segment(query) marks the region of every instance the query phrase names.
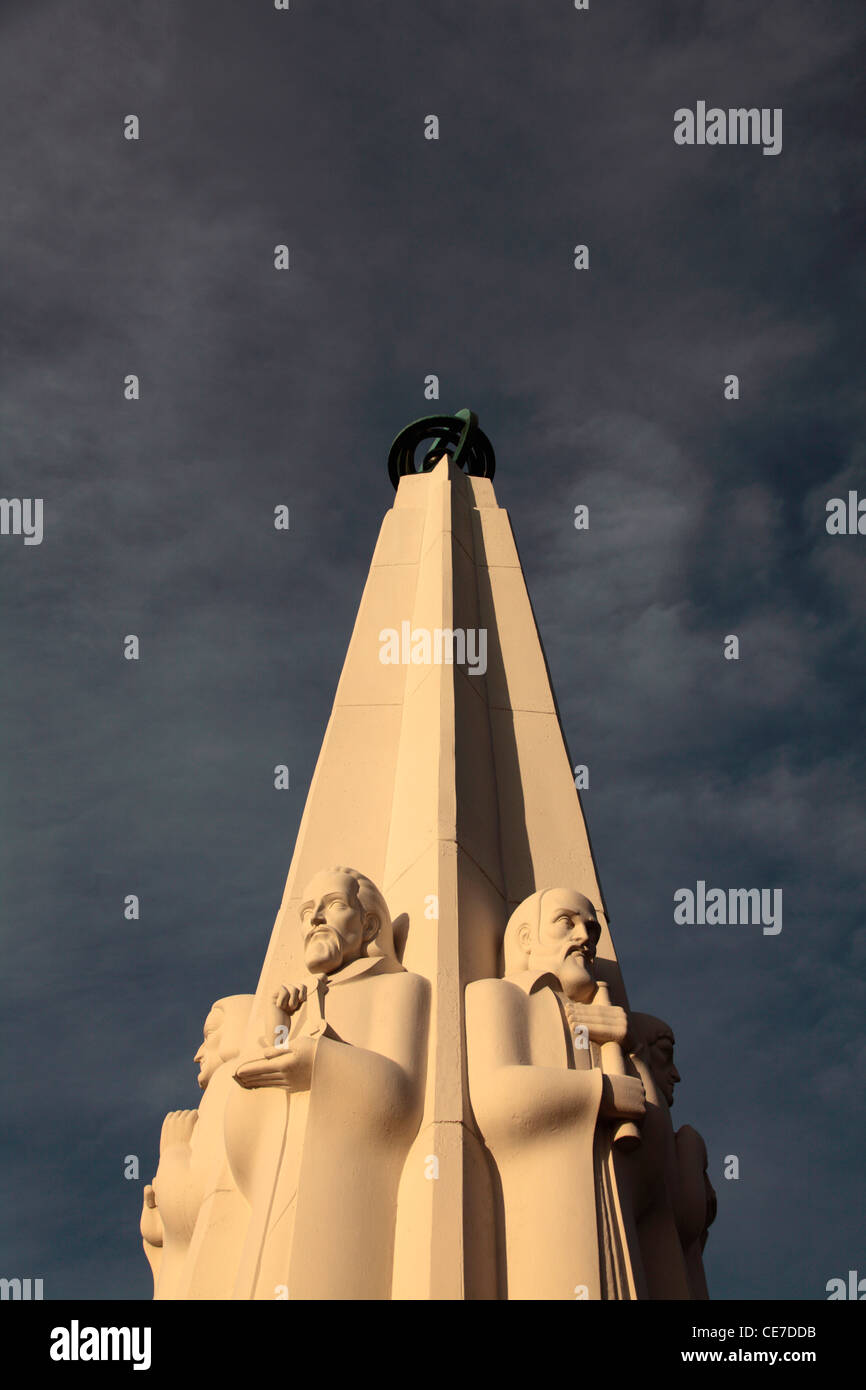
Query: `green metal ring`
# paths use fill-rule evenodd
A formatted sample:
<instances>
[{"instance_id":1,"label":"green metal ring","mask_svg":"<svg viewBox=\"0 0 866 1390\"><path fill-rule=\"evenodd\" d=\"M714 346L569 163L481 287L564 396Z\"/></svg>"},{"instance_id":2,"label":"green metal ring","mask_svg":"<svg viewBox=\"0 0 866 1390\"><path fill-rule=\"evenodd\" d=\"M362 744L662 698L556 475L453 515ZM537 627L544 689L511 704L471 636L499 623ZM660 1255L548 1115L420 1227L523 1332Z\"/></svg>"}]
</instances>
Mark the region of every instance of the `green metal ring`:
<instances>
[{"instance_id":1,"label":"green metal ring","mask_svg":"<svg viewBox=\"0 0 866 1390\"><path fill-rule=\"evenodd\" d=\"M451 416L443 415L424 417L409 424L397 435L390 448L388 459L388 474L396 491L402 476L431 471L443 453L447 453L451 461L470 475L491 478L495 471L495 455L489 439L478 427L477 416L466 408ZM425 453L420 470L416 465L415 456L418 446L427 439L435 441Z\"/></svg>"}]
</instances>

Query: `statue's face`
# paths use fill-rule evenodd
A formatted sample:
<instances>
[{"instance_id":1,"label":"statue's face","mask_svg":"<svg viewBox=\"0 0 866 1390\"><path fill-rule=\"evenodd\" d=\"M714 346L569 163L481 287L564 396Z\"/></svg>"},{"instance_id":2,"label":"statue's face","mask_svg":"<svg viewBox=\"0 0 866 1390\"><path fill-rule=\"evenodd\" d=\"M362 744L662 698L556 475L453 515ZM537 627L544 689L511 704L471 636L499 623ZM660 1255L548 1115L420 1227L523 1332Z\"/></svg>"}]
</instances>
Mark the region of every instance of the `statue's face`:
<instances>
[{"instance_id":1,"label":"statue's face","mask_svg":"<svg viewBox=\"0 0 866 1390\"><path fill-rule=\"evenodd\" d=\"M220 1054L220 1036L224 1020L222 1010L216 1006L210 1012L205 1022L203 1042L193 1060L200 1066L198 1081L200 1089L204 1091L213 1075L222 1062Z\"/></svg>"},{"instance_id":2,"label":"statue's face","mask_svg":"<svg viewBox=\"0 0 866 1390\"><path fill-rule=\"evenodd\" d=\"M534 971L548 970L557 975L565 993L575 1001L589 1002L595 992L594 958L601 929L592 903L574 890L561 889L548 892L543 896L537 940L527 927L520 939L529 955L528 967Z\"/></svg>"},{"instance_id":3,"label":"statue's face","mask_svg":"<svg viewBox=\"0 0 866 1390\"><path fill-rule=\"evenodd\" d=\"M674 1063L674 1038L669 1034L662 1034L654 1039L648 1050L650 1066L655 1080L669 1107L674 1104L674 1086L682 1080Z\"/></svg>"},{"instance_id":4,"label":"statue's face","mask_svg":"<svg viewBox=\"0 0 866 1390\"><path fill-rule=\"evenodd\" d=\"M375 937L378 927L376 918L366 913L357 898L355 881L350 875L326 872L316 875L308 884L300 910L301 923L304 941L304 958L307 969L313 974L330 974L357 959L364 953L367 942Z\"/></svg>"}]
</instances>

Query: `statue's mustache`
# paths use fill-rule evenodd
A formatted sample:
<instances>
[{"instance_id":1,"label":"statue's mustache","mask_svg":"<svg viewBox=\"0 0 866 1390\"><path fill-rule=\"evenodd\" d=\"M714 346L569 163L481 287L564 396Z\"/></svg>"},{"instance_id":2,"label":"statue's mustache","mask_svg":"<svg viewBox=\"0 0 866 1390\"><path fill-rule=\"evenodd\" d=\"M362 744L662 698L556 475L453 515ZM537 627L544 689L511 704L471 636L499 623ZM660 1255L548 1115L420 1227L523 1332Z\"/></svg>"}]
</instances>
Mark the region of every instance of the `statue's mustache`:
<instances>
[{"instance_id":1,"label":"statue's mustache","mask_svg":"<svg viewBox=\"0 0 866 1390\"><path fill-rule=\"evenodd\" d=\"M309 944L312 939L318 935L326 935L335 940L339 940L338 933L331 927L326 924L320 924L309 929L305 935L305 944Z\"/></svg>"}]
</instances>

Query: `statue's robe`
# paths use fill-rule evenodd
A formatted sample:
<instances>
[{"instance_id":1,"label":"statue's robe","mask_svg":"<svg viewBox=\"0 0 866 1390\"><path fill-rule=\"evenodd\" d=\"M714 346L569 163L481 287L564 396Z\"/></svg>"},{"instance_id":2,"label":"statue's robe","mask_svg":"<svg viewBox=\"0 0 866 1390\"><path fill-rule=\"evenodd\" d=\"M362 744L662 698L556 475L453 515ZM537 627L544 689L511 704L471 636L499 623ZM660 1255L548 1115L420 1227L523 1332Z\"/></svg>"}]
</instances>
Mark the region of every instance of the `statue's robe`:
<instances>
[{"instance_id":1,"label":"statue's robe","mask_svg":"<svg viewBox=\"0 0 866 1390\"><path fill-rule=\"evenodd\" d=\"M175 1298L203 1194L201 1167L195 1160L191 1142L171 1145L161 1152L158 1167L152 1183L163 1232L162 1248L157 1272L151 1259L151 1266L154 1271L154 1300L163 1300Z\"/></svg>"},{"instance_id":2,"label":"statue's robe","mask_svg":"<svg viewBox=\"0 0 866 1390\"><path fill-rule=\"evenodd\" d=\"M678 1173L678 1183L675 1202L676 1223L683 1251L692 1299L705 1300L709 1298L702 1256L709 1226L716 1216L716 1195L707 1175L708 1163L706 1145L701 1135L691 1125L683 1125L676 1131L675 1139Z\"/></svg>"},{"instance_id":3,"label":"statue's robe","mask_svg":"<svg viewBox=\"0 0 866 1390\"><path fill-rule=\"evenodd\" d=\"M234 1059L219 1066L211 1078L198 1107L198 1117L188 1144L174 1145L161 1154L153 1185L164 1233L161 1259L155 1275L154 1299L162 1300L192 1297L203 1298L224 1296L220 1268L212 1261L196 1261L196 1226L203 1206L219 1188L225 1165L223 1134L223 1114L227 1096L236 1085L232 1076L238 1063ZM236 1224L232 1251L237 1258L245 1229L246 1214L239 1194L234 1190L233 1197L241 1224ZM200 1267L198 1280L191 1290L191 1256ZM223 1237L219 1255L225 1259L229 1253Z\"/></svg>"},{"instance_id":4,"label":"statue's robe","mask_svg":"<svg viewBox=\"0 0 866 1390\"><path fill-rule=\"evenodd\" d=\"M626 1212L620 1210L616 1175L610 1152L610 1124L600 1118L603 1083L599 1047L576 1048L569 1025L567 1004L556 976L525 971L502 979L477 980L466 989L466 1028L470 1102L480 1131L498 1172L503 1199L508 1299L638 1298L642 1291L639 1268L633 1269L633 1237Z\"/></svg>"},{"instance_id":5,"label":"statue's robe","mask_svg":"<svg viewBox=\"0 0 866 1390\"><path fill-rule=\"evenodd\" d=\"M646 1110L641 1130L641 1144L635 1152L619 1159L619 1166L629 1207L634 1216L648 1298L660 1300L690 1300L693 1295L677 1224L677 1200L679 1173L675 1140L668 1106L655 1081L651 1068L639 1048L631 1059L643 1082L646 1096Z\"/></svg>"},{"instance_id":6,"label":"statue's robe","mask_svg":"<svg viewBox=\"0 0 866 1390\"><path fill-rule=\"evenodd\" d=\"M309 1092L261 1091L262 1115L267 1111L271 1135L266 1152L259 1136L244 1129L244 1107L232 1101L227 1114L227 1144L232 1164L256 1161L271 1164L269 1181L257 1178L247 1242L234 1297L265 1299L386 1299L390 1298L398 1187L405 1160L420 1123L423 1102L429 1010L429 982L407 971L391 956L363 957L325 979L326 991L318 992L319 977L309 977L307 1001L293 1018L288 1048L301 1036L314 1037L316 1049ZM273 1116L282 1115L277 1139Z\"/></svg>"}]
</instances>

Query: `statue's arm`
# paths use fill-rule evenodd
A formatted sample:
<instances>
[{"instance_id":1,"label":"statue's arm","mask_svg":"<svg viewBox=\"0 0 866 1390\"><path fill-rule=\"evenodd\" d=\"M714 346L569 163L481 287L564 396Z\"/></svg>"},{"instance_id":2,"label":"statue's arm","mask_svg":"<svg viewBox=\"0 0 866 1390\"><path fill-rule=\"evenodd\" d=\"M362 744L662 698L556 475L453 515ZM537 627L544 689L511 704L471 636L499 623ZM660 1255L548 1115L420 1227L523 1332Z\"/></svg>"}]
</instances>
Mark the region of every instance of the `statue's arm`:
<instances>
[{"instance_id":1,"label":"statue's arm","mask_svg":"<svg viewBox=\"0 0 866 1390\"><path fill-rule=\"evenodd\" d=\"M162 1259L164 1235L163 1226L153 1186L149 1184L144 1188L140 1230L142 1237L144 1252L150 1266L153 1278L155 1293L157 1287Z\"/></svg>"},{"instance_id":2,"label":"statue's arm","mask_svg":"<svg viewBox=\"0 0 866 1390\"><path fill-rule=\"evenodd\" d=\"M716 1217L716 1195L707 1173L708 1160L706 1146L702 1136L691 1126L686 1124L676 1130L675 1139L679 1185L678 1195L679 1225L689 1238L700 1240L702 1249L705 1243L709 1226Z\"/></svg>"},{"instance_id":3,"label":"statue's arm","mask_svg":"<svg viewBox=\"0 0 866 1390\"><path fill-rule=\"evenodd\" d=\"M190 1238L203 1195L201 1188L201 1175L193 1167L191 1141L199 1117L196 1110L171 1111L166 1115L161 1132L159 1165L153 1183L153 1210L150 1216L143 1215L142 1233L145 1238L145 1224L155 1231L154 1217L158 1220L163 1239L186 1241Z\"/></svg>"},{"instance_id":4,"label":"statue's arm","mask_svg":"<svg viewBox=\"0 0 866 1390\"><path fill-rule=\"evenodd\" d=\"M391 988L377 1009L368 1047L349 1044L327 1033L318 1040L311 1082L313 1087L325 1078L339 1074L341 1085L349 1095L369 1092L377 1097L377 1108L396 1115L415 1108L421 1099L426 1061L430 990L429 983L423 977L408 973L391 978Z\"/></svg>"},{"instance_id":5,"label":"statue's arm","mask_svg":"<svg viewBox=\"0 0 866 1390\"><path fill-rule=\"evenodd\" d=\"M346 1042L329 1026L317 1035L301 1035L289 1041L287 1047L270 1050L261 1058L248 1060L239 1066L235 1076L240 1085L250 1089L281 1088L294 1093L307 1092L322 1085L337 1085L349 1095L373 1092L388 1110L403 1110L416 1104L423 1080L429 1009L429 984L421 976L405 973L393 977L391 986L378 1000L374 1020L367 1037L368 1047Z\"/></svg>"},{"instance_id":6,"label":"statue's arm","mask_svg":"<svg viewBox=\"0 0 866 1390\"><path fill-rule=\"evenodd\" d=\"M535 1130L547 1130L573 1120L584 1113L598 1114L605 1082L599 1070L575 1070L534 1065L531 1060L525 995L506 981L486 980L473 983L466 990L466 1020L470 1098L480 1128L486 1136L513 1135L520 1130L528 1139Z\"/></svg>"}]
</instances>

